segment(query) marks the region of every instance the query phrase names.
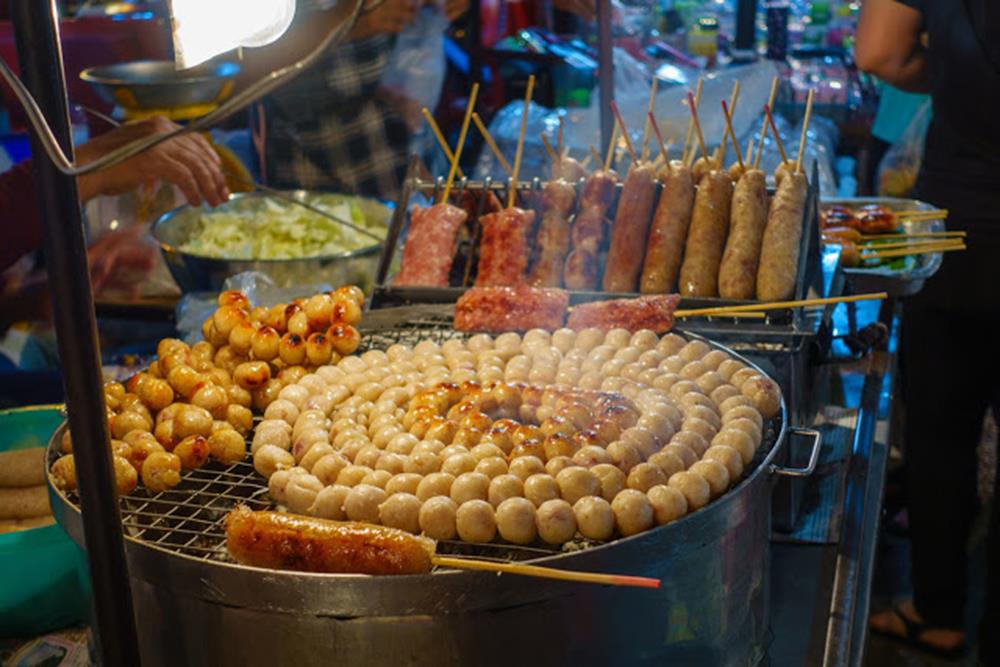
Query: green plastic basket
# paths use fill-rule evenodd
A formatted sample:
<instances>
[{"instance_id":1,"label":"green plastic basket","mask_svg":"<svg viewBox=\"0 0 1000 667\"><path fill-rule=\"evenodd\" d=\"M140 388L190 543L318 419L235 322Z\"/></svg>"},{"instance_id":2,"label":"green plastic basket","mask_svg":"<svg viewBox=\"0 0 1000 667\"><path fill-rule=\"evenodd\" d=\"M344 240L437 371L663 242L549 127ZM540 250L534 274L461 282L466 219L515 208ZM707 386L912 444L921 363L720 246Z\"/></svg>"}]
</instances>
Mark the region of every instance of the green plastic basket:
<instances>
[{"instance_id":1,"label":"green plastic basket","mask_svg":"<svg viewBox=\"0 0 1000 667\"><path fill-rule=\"evenodd\" d=\"M84 553L57 524L13 533L0 534L0 637L27 637L81 623L86 619L90 604L89 570ZM59 406L38 406L0 411L0 452L46 446L51 436L63 419Z\"/></svg>"}]
</instances>

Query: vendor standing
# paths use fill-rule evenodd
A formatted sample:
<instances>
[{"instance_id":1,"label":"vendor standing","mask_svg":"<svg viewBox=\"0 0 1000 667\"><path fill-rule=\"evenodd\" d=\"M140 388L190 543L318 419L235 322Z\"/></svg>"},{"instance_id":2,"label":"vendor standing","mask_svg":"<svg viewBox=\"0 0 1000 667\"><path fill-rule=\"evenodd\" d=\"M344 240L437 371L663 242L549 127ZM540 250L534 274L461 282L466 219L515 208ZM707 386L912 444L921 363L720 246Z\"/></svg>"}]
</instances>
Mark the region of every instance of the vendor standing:
<instances>
[{"instance_id":1,"label":"vendor standing","mask_svg":"<svg viewBox=\"0 0 1000 667\"><path fill-rule=\"evenodd\" d=\"M896 637L926 651L951 656L966 651L967 542L977 510L977 449L984 412L996 405L1000 382L1000 358L995 350L1000 323L1000 123L995 111L1000 100L1000 7L994 0L865 0L858 29L856 59L859 66L900 89L930 93L934 109L917 186L917 197L949 211L948 228L967 231L967 252L946 256L939 272L919 294L906 302L902 336L903 394L907 410L905 434L908 506L912 553L913 599L872 617L873 630ZM1000 512L994 511L989 534L987 610L980 635L982 664L998 664L996 625L1000 574Z\"/></svg>"},{"instance_id":2,"label":"vendor standing","mask_svg":"<svg viewBox=\"0 0 1000 667\"><path fill-rule=\"evenodd\" d=\"M254 121L262 140L258 148L263 177L271 187L333 190L383 198L396 198L405 175L410 134L421 113L391 91L381 89L379 83L398 35L411 23L423 2L419 0L384 0L372 10L361 15L344 43L331 47L313 66L267 98L257 111ZM284 39L272 46L247 52L252 77L299 60L325 37L335 20L328 9L336 4L327 0L313 0L300 3L294 24ZM443 10L450 21L465 13L469 0L446 0Z\"/></svg>"}]
</instances>

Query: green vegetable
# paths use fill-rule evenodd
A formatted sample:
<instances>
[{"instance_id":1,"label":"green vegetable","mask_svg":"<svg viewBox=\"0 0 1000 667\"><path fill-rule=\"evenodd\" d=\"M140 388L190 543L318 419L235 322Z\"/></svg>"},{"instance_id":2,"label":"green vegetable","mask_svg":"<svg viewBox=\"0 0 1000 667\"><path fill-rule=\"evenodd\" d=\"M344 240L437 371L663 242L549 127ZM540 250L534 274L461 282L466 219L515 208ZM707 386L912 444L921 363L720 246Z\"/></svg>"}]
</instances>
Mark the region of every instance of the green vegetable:
<instances>
[{"instance_id":1,"label":"green vegetable","mask_svg":"<svg viewBox=\"0 0 1000 667\"><path fill-rule=\"evenodd\" d=\"M373 245L373 240L357 231L303 207L270 198L263 198L261 210L245 211L219 209L202 215L186 242L179 247L182 251L195 255L234 260L264 259L268 260L293 259L343 254ZM365 216L358 198L342 196L312 197L308 203L339 218L349 221L381 237L386 235L384 220Z\"/></svg>"}]
</instances>

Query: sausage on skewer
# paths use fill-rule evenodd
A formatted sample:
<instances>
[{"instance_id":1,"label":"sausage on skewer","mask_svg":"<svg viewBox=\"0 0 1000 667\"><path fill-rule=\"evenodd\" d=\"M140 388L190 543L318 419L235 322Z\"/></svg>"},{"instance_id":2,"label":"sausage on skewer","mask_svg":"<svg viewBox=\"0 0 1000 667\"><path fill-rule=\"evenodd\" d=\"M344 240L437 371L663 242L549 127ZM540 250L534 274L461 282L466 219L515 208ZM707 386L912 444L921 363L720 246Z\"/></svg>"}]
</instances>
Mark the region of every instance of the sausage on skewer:
<instances>
[{"instance_id":1,"label":"sausage on skewer","mask_svg":"<svg viewBox=\"0 0 1000 667\"><path fill-rule=\"evenodd\" d=\"M633 332L644 329L648 329L661 334L671 330L674 320L673 315L679 301L679 296L675 294L669 295L651 295L628 299L620 299L590 302L576 306L572 309L567 322L567 327L576 330L580 330L593 327L605 330L623 328Z\"/></svg>"},{"instance_id":2,"label":"sausage on skewer","mask_svg":"<svg viewBox=\"0 0 1000 667\"><path fill-rule=\"evenodd\" d=\"M604 238L604 230L607 224L606 217L613 201L618 180L617 174L610 170L598 170L591 174L585 182L571 232L572 251L567 258L564 270L564 281L566 288L574 290L594 290L598 284L598 270L597 255Z\"/></svg>"},{"instance_id":3,"label":"sausage on skewer","mask_svg":"<svg viewBox=\"0 0 1000 667\"><path fill-rule=\"evenodd\" d=\"M655 202L657 188L655 167L650 163L632 165L626 177L611 233L611 241L603 281L603 290L611 292L635 292L641 269L640 259L644 253L651 215Z\"/></svg>"},{"instance_id":4,"label":"sausage on skewer","mask_svg":"<svg viewBox=\"0 0 1000 667\"><path fill-rule=\"evenodd\" d=\"M685 248L685 255L680 274L680 293L685 296L713 297L717 294L719 269L728 231L733 185L727 173L720 170L713 170L700 181L694 205L691 224Z\"/></svg>"},{"instance_id":5,"label":"sausage on skewer","mask_svg":"<svg viewBox=\"0 0 1000 667\"><path fill-rule=\"evenodd\" d=\"M792 298L795 288L803 226L803 220L808 191L808 183L804 174L792 172L784 177L773 199L764 233L757 279L757 298L764 301L778 301Z\"/></svg>"},{"instance_id":6,"label":"sausage on skewer","mask_svg":"<svg viewBox=\"0 0 1000 667\"><path fill-rule=\"evenodd\" d=\"M660 179L663 185L650 230L639 291L646 294L655 294L675 291L682 253L690 224L695 196L695 190L690 168L681 161L674 160L660 170Z\"/></svg>"},{"instance_id":7,"label":"sausage on skewer","mask_svg":"<svg viewBox=\"0 0 1000 667\"><path fill-rule=\"evenodd\" d=\"M567 179L563 175L575 176L582 168L577 161L567 156L556 161L553 170L553 180L546 184L543 193L542 217L536 239L537 256L531 269L528 280L529 284L540 287L560 287L563 280L563 267L570 248L570 226L573 209L576 203L575 179Z\"/></svg>"},{"instance_id":8,"label":"sausage on skewer","mask_svg":"<svg viewBox=\"0 0 1000 667\"><path fill-rule=\"evenodd\" d=\"M404 248L401 269L393 283L398 286L425 286L446 287L453 259L456 236L460 228L467 218L467 213L460 208L447 203L440 203L425 209L415 208L411 215L409 235Z\"/></svg>"},{"instance_id":9,"label":"sausage on skewer","mask_svg":"<svg viewBox=\"0 0 1000 667\"><path fill-rule=\"evenodd\" d=\"M748 169L736 184L732 200L730 229L719 271L719 296L728 299L752 299L756 291L756 282L762 239L768 216L768 199L765 173L759 170Z\"/></svg>"},{"instance_id":10,"label":"sausage on skewer","mask_svg":"<svg viewBox=\"0 0 1000 667\"><path fill-rule=\"evenodd\" d=\"M480 220L482 231L478 272L476 286L506 286L524 284L529 254L528 235L534 221L534 211L511 207L501 211L483 216Z\"/></svg>"},{"instance_id":11,"label":"sausage on skewer","mask_svg":"<svg viewBox=\"0 0 1000 667\"><path fill-rule=\"evenodd\" d=\"M553 331L563 326L569 302L569 294L562 289L519 287L475 287L466 291L456 303L454 325L458 331L479 331L497 333L512 331L525 331L536 328Z\"/></svg>"}]
</instances>

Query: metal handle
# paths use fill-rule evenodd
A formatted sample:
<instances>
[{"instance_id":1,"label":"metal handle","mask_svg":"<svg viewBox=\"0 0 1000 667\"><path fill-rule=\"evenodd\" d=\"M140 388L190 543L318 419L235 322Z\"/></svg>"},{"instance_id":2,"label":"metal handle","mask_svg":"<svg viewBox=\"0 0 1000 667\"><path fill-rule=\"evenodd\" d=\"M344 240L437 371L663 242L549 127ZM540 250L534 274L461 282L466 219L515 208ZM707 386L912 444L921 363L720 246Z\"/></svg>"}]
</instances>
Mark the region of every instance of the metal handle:
<instances>
[{"instance_id":1,"label":"metal handle","mask_svg":"<svg viewBox=\"0 0 1000 667\"><path fill-rule=\"evenodd\" d=\"M770 473L791 477L803 477L810 476L815 470L818 461L822 440L822 436L819 430L801 427L788 427L788 435L798 435L809 436L813 438L813 444L808 463L804 468L785 467L772 464L770 468Z\"/></svg>"}]
</instances>

